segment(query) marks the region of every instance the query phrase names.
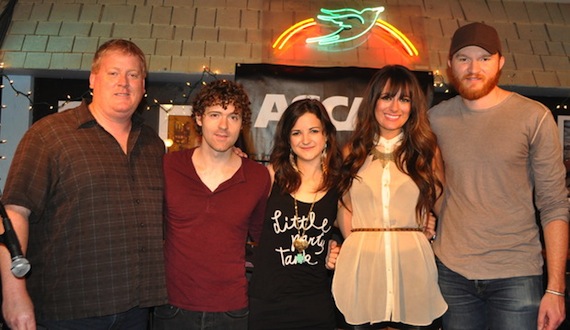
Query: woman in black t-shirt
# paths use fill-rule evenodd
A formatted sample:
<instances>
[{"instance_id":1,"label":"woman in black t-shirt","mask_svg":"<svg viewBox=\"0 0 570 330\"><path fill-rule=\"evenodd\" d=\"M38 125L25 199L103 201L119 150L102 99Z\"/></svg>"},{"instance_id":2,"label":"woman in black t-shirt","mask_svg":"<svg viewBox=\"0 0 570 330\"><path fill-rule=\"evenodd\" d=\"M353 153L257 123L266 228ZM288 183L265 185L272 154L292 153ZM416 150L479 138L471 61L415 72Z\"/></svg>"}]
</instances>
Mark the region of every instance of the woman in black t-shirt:
<instances>
[{"instance_id":1,"label":"woman in black t-shirt","mask_svg":"<svg viewBox=\"0 0 570 330\"><path fill-rule=\"evenodd\" d=\"M269 171L272 177L273 185L268 201L262 236L254 256L254 268L250 286L250 307L249 328L253 330L282 329L335 329L335 309L330 288L330 278L325 262L332 231L332 225L336 218L338 198L337 185L342 158L336 139L336 131L324 106L317 100L305 99L292 103L284 112L277 126L273 150L270 159Z\"/></svg>"}]
</instances>

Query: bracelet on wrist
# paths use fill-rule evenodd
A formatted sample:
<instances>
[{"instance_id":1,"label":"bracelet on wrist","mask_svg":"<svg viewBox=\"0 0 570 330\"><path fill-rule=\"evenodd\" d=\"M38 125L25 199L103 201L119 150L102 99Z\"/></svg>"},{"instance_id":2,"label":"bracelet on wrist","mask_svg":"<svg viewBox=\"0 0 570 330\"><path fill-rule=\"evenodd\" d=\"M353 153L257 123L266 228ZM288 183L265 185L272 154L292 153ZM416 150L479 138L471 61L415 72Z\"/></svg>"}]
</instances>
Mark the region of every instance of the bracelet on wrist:
<instances>
[{"instance_id":1,"label":"bracelet on wrist","mask_svg":"<svg viewBox=\"0 0 570 330\"><path fill-rule=\"evenodd\" d=\"M558 296L565 297L565 293L563 292L556 291L554 290L546 289L545 292L550 294Z\"/></svg>"}]
</instances>

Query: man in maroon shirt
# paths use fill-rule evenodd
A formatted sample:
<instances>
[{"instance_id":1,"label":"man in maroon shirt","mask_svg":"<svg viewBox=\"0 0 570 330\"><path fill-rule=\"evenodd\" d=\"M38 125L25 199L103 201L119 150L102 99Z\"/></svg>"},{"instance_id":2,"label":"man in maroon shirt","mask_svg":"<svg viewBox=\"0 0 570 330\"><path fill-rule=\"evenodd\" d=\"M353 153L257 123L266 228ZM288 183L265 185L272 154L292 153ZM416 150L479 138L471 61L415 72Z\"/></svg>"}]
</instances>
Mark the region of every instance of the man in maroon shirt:
<instances>
[{"instance_id":1,"label":"man in maroon shirt","mask_svg":"<svg viewBox=\"0 0 570 330\"><path fill-rule=\"evenodd\" d=\"M153 329L247 329L248 303L245 270L245 245L248 234L257 242L260 236L266 201L270 186L269 174L263 166L249 159L240 157L232 150L244 125L248 125L251 117L250 102L242 86L226 80L213 82L203 87L193 104L193 116L202 139L199 147L167 154L164 159L166 216L165 255L169 304L155 309Z\"/></svg>"}]
</instances>

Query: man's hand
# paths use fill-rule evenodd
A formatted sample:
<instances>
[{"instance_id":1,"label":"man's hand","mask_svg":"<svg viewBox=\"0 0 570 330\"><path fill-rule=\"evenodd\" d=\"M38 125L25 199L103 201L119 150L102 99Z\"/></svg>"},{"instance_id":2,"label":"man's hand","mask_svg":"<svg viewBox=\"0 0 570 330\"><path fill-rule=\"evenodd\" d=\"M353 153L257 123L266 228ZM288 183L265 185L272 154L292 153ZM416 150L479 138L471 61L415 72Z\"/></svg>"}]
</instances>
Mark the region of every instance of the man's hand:
<instances>
[{"instance_id":1,"label":"man's hand","mask_svg":"<svg viewBox=\"0 0 570 330\"><path fill-rule=\"evenodd\" d=\"M0 270L2 286L2 297L3 295L2 309L3 315L7 325L10 329L17 330L36 330L36 323L34 313L34 307L26 288L26 278L16 278L10 270L11 266L11 257L8 250L3 245L0 249ZM23 207L15 205L6 205L5 207L8 215L18 236L22 249L25 254L28 241L28 232L29 216L31 211Z\"/></svg>"},{"instance_id":2,"label":"man's hand","mask_svg":"<svg viewBox=\"0 0 570 330\"><path fill-rule=\"evenodd\" d=\"M26 291L21 294L14 294L9 297L5 297L2 305L3 315L6 323L9 328L13 330L36 330L36 323L34 313L34 308L31 300Z\"/></svg>"},{"instance_id":3,"label":"man's hand","mask_svg":"<svg viewBox=\"0 0 570 330\"><path fill-rule=\"evenodd\" d=\"M237 155L243 158L248 158L248 154L244 152L238 147L233 146L235 147L233 147L233 152Z\"/></svg>"},{"instance_id":4,"label":"man's hand","mask_svg":"<svg viewBox=\"0 0 570 330\"><path fill-rule=\"evenodd\" d=\"M325 267L330 270L334 270L336 265L336 261L341 247L335 240L329 240L329 247L325 261Z\"/></svg>"},{"instance_id":5,"label":"man's hand","mask_svg":"<svg viewBox=\"0 0 570 330\"><path fill-rule=\"evenodd\" d=\"M565 319L565 297L552 294L548 293L545 293L541 301L539 308L537 330L556 330L559 326Z\"/></svg>"},{"instance_id":6,"label":"man's hand","mask_svg":"<svg viewBox=\"0 0 570 330\"><path fill-rule=\"evenodd\" d=\"M436 224L436 218L432 211L430 212L427 219L424 230L424 233L428 240L433 241L436 237L436 230L435 232Z\"/></svg>"}]
</instances>

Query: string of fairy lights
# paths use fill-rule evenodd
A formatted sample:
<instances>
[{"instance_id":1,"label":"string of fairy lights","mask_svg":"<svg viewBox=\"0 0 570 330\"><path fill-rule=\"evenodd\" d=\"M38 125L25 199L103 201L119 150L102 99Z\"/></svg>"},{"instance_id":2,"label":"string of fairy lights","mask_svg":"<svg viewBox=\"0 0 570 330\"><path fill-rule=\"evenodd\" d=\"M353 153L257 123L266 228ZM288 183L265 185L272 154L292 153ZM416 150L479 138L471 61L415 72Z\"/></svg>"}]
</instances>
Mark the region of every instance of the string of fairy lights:
<instances>
[{"instance_id":1,"label":"string of fairy lights","mask_svg":"<svg viewBox=\"0 0 570 330\"><path fill-rule=\"evenodd\" d=\"M218 80L217 73L210 70L208 67L204 66L200 77L193 83L185 81L182 93L174 99L164 100L160 100L157 98L150 98L148 94L144 95L143 103L146 105L142 108L147 111L158 110L163 111L168 115L174 105L185 105L189 104L189 100L193 93L197 88L207 84L207 81ZM28 110L33 111L35 106L41 105L49 107L50 111L54 110L54 105L43 102L34 103L31 91L23 92L15 87L14 82L4 71L4 63L0 63L0 78L8 84L0 83L0 92L9 87L16 97L24 97L28 102ZM449 85L445 82L445 77L437 70L433 72L433 84L434 88L443 93L450 93ZM74 97L67 95L65 100L58 105L58 110L66 106L71 102L79 102L92 95L90 89L78 97ZM559 112L568 110L568 102L570 98L568 97L562 101L555 105L553 109ZM0 106L0 110L5 110L8 106L3 103ZM8 142L6 139L0 139L0 144L4 144ZM8 157L0 154L0 160L4 160Z\"/></svg>"},{"instance_id":2,"label":"string of fairy lights","mask_svg":"<svg viewBox=\"0 0 570 330\"><path fill-rule=\"evenodd\" d=\"M193 93L199 86L207 84L207 81L211 79L218 80L218 77L216 72L211 71L208 67L204 66L201 75L196 82L192 83L187 81L185 84L186 91L182 93L182 102L176 102L172 99L169 99L168 102L160 101L154 97L151 104L147 104L146 109L148 111L153 110L155 107L167 113L172 109L172 105L177 104L189 104L189 99ZM145 98L146 98L148 102L148 95L145 94Z\"/></svg>"},{"instance_id":3,"label":"string of fairy lights","mask_svg":"<svg viewBox=\"0 0 570 330\"><path fill-rule=\"evenodd\" d=\"M29 105L28 110L33 111L35 106L42 105L48 106L51 111L57 106L44 102L34 102L31 91L24 92L16 88L14 84L15 83L4 71L4 63L0 63L0 76L8 82L8 86L4 83L0 84L0 91L7 87L9 87L14 92L16 97L22 96L26 98ZM196 82L190 83L192 82L186 81L184 87L188 89L182 93L182 101L177 101L176 104L189 104L189 99L192 94L199 86L207 84L207 80L213 79L216 80L218 79L217 73L210 70L208 67L204 66L201 75ZM148 111L155 109L160 109L168 113L171 107L165 106L165 104L174 105L174 99L169 99L168 101L160 100L154 97L149 103L149 94L144 95L147 104L145 108ZM68 103L80 101L91 95L91 91L89 90L77 97L73 97L70 95L66 95L66 99L56 107L60 108L65 107ZM8 106L3 103L0 107L5 110Z\"/></svg>"},{"instance_id":4,"label":"string of fairy lights","mask_svg":"<svg viewBox=\"0 0 570 330\"><path fill-rule=\"evenodd\" d=\"M188 81L185 82L185 91L182 92L181 99L177 99L176 102L172 99L166 101L155 98L150 99L148 94L144 95L146 102L145 110L149 111L159 109L168 113L174 104L182 105L189 104L189 99L194 91L199 87L207 84L207 80L218 79L216 72L211 71L208 67L204 66L201 75L196 82L192 83ZM5 83L0 84L0 91L8 87L15 93L16 97L25 97L29 103L28 110L33 110L35 106L42 105L48 106L51 111L56 106L44 102L34 103L31 91L24 92L18 89L14 86L14 82L4 71L4 63L0 63L0 76L8 82L7 86ZM437 70L433 72L434 87L445 93L450 93L449 85L445 81L445 77ZM87 91L78 97L74 97L67 95L65 101L58 105L59 109L69 104L67 103L80 101L90 95L92 91ZM553 110L568 110L568 102L570 97L567 98L555 105ZM1 109L6 109L7 105L3 103L0 106ZM2 139L0 144L8 142ZM0 159L4 159L1 155Z\"/></svg>"},{"instance_id":5,"label":"string of fairy lights","mask_svg":"<svg viewBox=\"0 0 570 330\"><path fill-rule=\"evenodd\" d=\"M143 101L146 105L142 108L149 112L157 109L167 113L171 110L173 105L184 105L189 104L190 98L198 87L205 85L212 80L218 80L218 74L204 66L200 76L195 82L185 81L181 98L163 100L157 98L151 97L146 93ZM29 111L33 111L35 107L42 106L46 106L51 110L63 108L72 102L79 102L92 95L91 89L76 97L70 95L66 95L65 99L56 106L46 102L34 102L31 91L24 92L15 87L15 81L8 76L5 72L4 63L0 63L0 76L2 79L0 86L0 92L4 92L4 89L8 88L15 93L15 97L24 97L27 101ZM0 108L3 110L7 109L7 104L1 103ZM4 144L8 142L6 139L0 139L0 144ZM0 160L6 159L6 156L0 154Z\"/></svg>"},{"instance_id":6,"label":"string of fairy lights","mask_svg":"<svg viewBox=\"0 0 570 330\"><path fill-rule=\"evenodd\" d=\"M4 73L4 63L0 61L0 75L3 79L7 79L9 83L9 87L15 92L16 96L24 96L29 102L29 110L33 110L33 101L31 97L32 93L33 92L29 91L25 93L17 89L14 85L14 80L12 80L9 76ZM0 90L1 90L5 88L5 84L3 83L1 84L0 85ZM1 107L3 109L7 108L6 104L2 104Z\"/></svg>"}]
</instances>

